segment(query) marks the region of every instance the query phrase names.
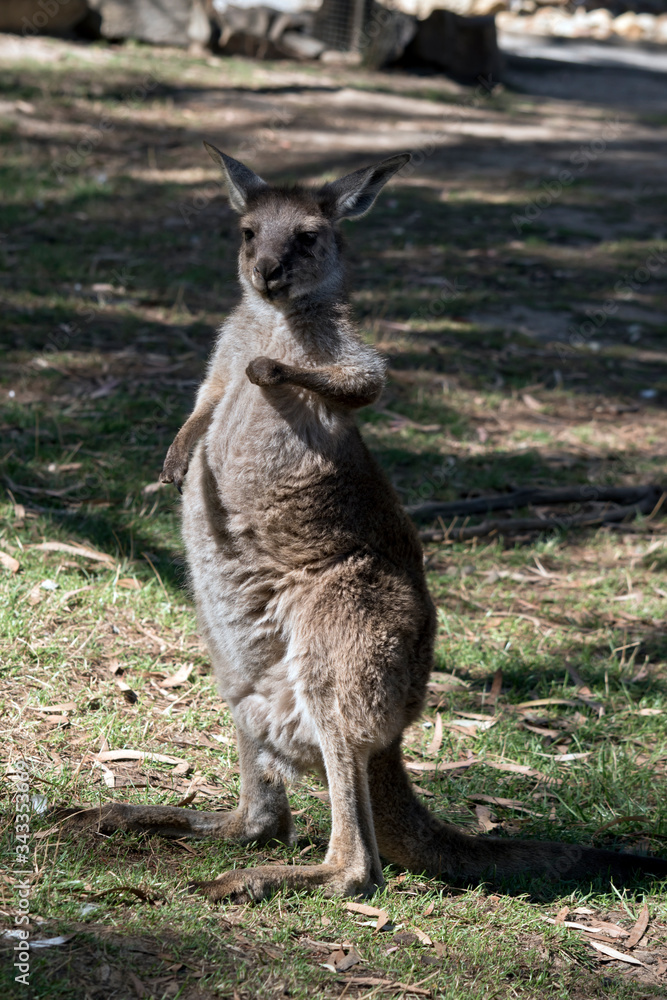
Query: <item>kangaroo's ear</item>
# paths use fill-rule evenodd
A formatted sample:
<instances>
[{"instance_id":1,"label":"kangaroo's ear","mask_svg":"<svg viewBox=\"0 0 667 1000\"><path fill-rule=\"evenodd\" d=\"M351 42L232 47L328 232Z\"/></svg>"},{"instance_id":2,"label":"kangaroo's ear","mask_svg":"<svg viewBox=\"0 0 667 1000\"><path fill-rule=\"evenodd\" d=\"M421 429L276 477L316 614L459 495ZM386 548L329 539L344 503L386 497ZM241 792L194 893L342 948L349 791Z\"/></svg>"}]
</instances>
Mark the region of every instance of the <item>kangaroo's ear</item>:
<instances>
[{"instance_id":1,"label":"kangaroo's ear","mask_svg":"<svg viewBox=\"0 0 667 1000\"><path fill-rule=\"evenodd\" d=\"M334 220L345 218L354 219L362 217L370 210L378 194L387 181L411 159L411 153L404 153L386 159L375 165L354 172L323 186L318 193L323 210Z\"/></svg>"},{"instance_id":2,"label":"kangaroo's ear","mask_svg":"<svg viewBox=\"0 0 667 1000\"><path fill-rule=\"evenodd\" d=\"M247 210L249 198L260 189L267 186L265 181L242 163L230 157L204 140L204 146L211 157L220 167L225 178L230 203L233 209L241 214Z\"/></svg>"}]
</instances>

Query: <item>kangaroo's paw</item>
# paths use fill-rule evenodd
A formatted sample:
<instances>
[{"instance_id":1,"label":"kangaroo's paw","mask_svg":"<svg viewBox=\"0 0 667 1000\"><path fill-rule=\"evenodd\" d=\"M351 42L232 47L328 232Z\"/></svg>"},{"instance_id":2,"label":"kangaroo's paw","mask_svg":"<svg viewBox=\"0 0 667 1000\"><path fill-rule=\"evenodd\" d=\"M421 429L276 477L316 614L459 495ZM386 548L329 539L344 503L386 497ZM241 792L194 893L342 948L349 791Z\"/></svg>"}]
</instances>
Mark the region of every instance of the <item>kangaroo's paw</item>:
<instances>
[{"instance_id":1,"label":"kangaroo's paw","mask_svg":"<svg viewBox=\"0 0 667 1000\"><path fill-rule=\"evenodd\" d=\"M287 367L280 362L263 356L259 356L250 361L246 369L246 374L249 380L254 384L260 386L272 386L282 384L287 381Z\"/></svg>"},{"instance_id":2,"label":"kangaroo's paw","mask_svg":"<svg viewBox=\"0 0 667 1000\"><path fill-rule=\"evenodd\" d=\"M180 448L175 442L170 446L159 478L162 483L174 483L180 492L186 474L189 466L189 457L187 449Z\"/></svg>"},{"instance_id":3,"label":"kangaroo's paw","mask_svg":"<svg viewBox=\"0 0 667 1000\"><path fill-rule=\"evenodd\" d=\"M203 895L213 903L227 899L237 903L258 902L283 888L308 889L323 887L327 896L337 896L350 897L371 895L379 887L366 878L353 877L347 870L323 862L319 865L275 865L229 871L212 881L192 882L189 887L192 892Z\"/></svg>"}]
</instances>

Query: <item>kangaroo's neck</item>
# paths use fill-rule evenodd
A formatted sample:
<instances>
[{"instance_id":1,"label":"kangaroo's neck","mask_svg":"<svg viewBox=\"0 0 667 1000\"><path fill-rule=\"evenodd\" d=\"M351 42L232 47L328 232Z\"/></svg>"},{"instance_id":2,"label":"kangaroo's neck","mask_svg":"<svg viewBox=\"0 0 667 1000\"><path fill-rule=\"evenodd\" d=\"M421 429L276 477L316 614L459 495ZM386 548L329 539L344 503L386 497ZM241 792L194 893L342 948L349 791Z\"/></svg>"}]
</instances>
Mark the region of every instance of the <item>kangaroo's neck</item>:
<instances>
[{"instance_id":1,"label":"kangaroo's neck","mask_svg":"<svg viewBox=\"0 0 667 1000\"><path fill-rule=\"evenodd\" d=\"M270 338L277 329L305 350L316 354L333 355L339 353L342 344L354 336L349 304L343 295L328 297L302 296L277 305L260 298L256 293L245 291L244 306Z\"/></svg>"}]
</instances>

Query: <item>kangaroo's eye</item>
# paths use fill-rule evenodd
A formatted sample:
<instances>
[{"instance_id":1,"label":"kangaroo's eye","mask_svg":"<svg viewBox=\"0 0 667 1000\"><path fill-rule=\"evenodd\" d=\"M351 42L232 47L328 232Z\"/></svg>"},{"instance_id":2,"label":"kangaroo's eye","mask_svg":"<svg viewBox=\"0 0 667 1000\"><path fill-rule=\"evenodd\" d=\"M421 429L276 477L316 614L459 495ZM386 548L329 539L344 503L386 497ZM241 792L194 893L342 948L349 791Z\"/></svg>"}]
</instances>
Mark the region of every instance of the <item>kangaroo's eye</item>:
<instances>
[{"instance_id":1,"label":"kangaroo's eye","mask_svg":"<svg viewBox=\"0 0 667 1000\"><path fill-rule=\"evenodd\" d=\"M310 247L314 245L318 238L318 232L302 232L298 234L298 239L300 244L305 247Z\"/></svg>"},{"instance_id":2,"label":"kangaroo's eye","mask_svg":"<svg viewBox=\"0 0 667 1000\"><path fill-rule=\"evenodd\" d=\"M249 242L253 239L255 234L254 231L248 228L244 228L242 231L245 242Z\"/></svg>"}]
</instances>

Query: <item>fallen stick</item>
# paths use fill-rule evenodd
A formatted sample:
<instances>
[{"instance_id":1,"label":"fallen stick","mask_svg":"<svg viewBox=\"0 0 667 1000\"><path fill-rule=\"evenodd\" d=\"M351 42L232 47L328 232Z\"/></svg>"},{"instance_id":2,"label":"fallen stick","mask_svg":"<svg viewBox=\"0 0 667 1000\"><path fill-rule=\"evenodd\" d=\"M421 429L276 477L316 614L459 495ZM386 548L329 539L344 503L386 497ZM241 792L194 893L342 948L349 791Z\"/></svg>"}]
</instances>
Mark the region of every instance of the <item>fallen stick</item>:
<instances>
[{"instance_id":1,"label":"fallen stick","mask_svg":"<svg viewBox=\"0 0 667 1000\"><path fill-rule=\"evenodd\" d=\"M536 505L552 505L568 503L611 502L617 503L637 504L651 499L653 507L659 500L663 491L659 486L651 484L634 487L599 487L589 484L550 490L527 488L509 493L448 502L435 501L406 507L407 512L415 519L424 519L445 516L483 514L497 510L504 510Z\"/></svg>"},{"instance_id":2,"label":"fallen stick","mask_svg":"<svg viewBox=\"0 0 667 1000\"><path fill-rule=\"evenodd\" d=\"M458 541L495 534L499 536L524 532L558 529L565 530L575 527L590 527L622 521L629 517L639 514L651 514L659 498L653 493L641 502L605 511L598 514L589 514L551 517L547 518L512 518L505 520L490 520L474 526L457 528L452 527L446 531L438 530L427 530L418 532L421 540L427 542L440 542L446 539Z\"/></svg>"}]
</instances>

